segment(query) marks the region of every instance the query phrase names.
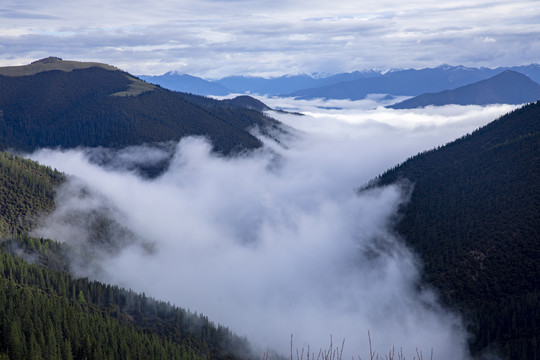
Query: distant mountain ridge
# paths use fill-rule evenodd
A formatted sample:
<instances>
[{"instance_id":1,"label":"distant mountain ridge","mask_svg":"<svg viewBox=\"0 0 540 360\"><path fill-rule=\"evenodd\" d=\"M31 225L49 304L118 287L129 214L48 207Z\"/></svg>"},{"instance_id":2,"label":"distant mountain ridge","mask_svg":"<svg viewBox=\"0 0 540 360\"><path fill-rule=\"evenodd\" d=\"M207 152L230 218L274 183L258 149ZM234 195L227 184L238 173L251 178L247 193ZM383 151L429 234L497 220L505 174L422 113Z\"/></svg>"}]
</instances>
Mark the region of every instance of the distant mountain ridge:
<instances>
[{"instance_id":1,"label":"distant mountain ridge","mask_svg":"<svg viewBox=\"0 0 540 360\"><path fill-rule=\"evenodd\" d=\"M164 74L155 76L145 75L139 75L139 78L149 82L166 88L171 90L191 93L201 95L212 95L221 96L231 94L246 94L275 95L288 94L305 88L328 85L344 81L373 77L381 75L381 72L374 70L367 70L338 74L329 76L301 75L288 75L271 78L266 78L254 76L231 76L216 80L211 81L187 74L181 74L171 71Z\"/></svg>"},{"instance_id":2,"label":"distant mountain ridge","mask_svg":"<svg viewBox=\"0 0 540 360\"><path fill-rule=\"evenodd\" d=\"M207 87L200 90L202 95L225 95L223 88L229 89L230 93L257 94L275 96L290 96L305 99L319 98L330 99L344 99L359 100L372 93L381 93L399 96L416 96L424 93L441 91L455 88L490 78L506 70L512 70L526 75L536 82L540 83L540 64L533 64L520 66L492 68L477 68L461 66L453 66L444 64L434 68L414 69L393 69L388 71L374 70L358 71L325 76L305 75L288 75L271 78L248 76L232 76L212 81L194 77L187 75L183 77L178 75L173 79L171 75L169 81L165 75L155 77L139 76L151 82L173 90L180 89L190 89L197 93L196 84L204 83ZM221 86L219 92L212 94L208 84Z\"/></svg>"},{"instance_id":3,"label":"distant mountain ridge","mask_svg":"<svg viewBox=\"0 0 540 360\"><path fill-rule=\"evenodd\" d=\"M437 92L455 88L466 85L489 78L506 70L513 70L525 74L535 81L540 81L540 65L533 64L526 66L493 69L487 68L470 68L459 66L442 65L438 67L417 70L413 69L389 72L379 77L343 82L323 87L300 90L289 95L304 99L318 98L359 100L365 98L368 94L375 93L410 96L416 96L424 93Z\"/></svg>"},{"instance_id":4,"label":"distant mountain ridge","mask_svg":"<svg viewBox=\"0 0 540 360\"><path fill-rule=\"evenodd\" d=\"M260 147L262 143L248 131L252 126L264 131L267 127L280 128L280 123L255 109L255 98L248 107L246 99L223 102L208 98L168 90L145 82L126 72L105 64L65 61L58 58L47 58L26 66L18 67L0 68L0 149L11 149L23 151L31 151L43 147L121 147L155 142L176 141L187 135L204 136L211 140L216 151L224 153Z\"/></svg>"},{"instance_id":5,"label":"distant mountain ridge","mask_svg":"<svg viewBox=\"0 0 540 360\"><path fill-rule=\"evenodd\" d=\"M227 87L236 93L250 93L262 95L272 95L277 96L294 92L305 88L325 86L342 82L379 76L381 73L375 70L367 70L365 71L358 71L327 76L316 76L304 74L300 75L288 75L272 78L266 78L250 76L232 76L223 78L215 81L215 82Z\"/></svg>"},{"instance_id":6,"label":"distant mountain ridge","mask_svg":"<svg viewBox=\"0 0 540 360\"><path fill-rule=\"evenodd\" d=\"M399 103L388 106L389 108L400 109L405 109L423 107L431 105L438 106L451 104L466 105L511 104L520 104L532 102L540 99L540 85L525 75L511 70L507 70L488 79L477 82L451 90L447 90L436 93L426 93L403 101Z\"/></svg>"}]
</instances>

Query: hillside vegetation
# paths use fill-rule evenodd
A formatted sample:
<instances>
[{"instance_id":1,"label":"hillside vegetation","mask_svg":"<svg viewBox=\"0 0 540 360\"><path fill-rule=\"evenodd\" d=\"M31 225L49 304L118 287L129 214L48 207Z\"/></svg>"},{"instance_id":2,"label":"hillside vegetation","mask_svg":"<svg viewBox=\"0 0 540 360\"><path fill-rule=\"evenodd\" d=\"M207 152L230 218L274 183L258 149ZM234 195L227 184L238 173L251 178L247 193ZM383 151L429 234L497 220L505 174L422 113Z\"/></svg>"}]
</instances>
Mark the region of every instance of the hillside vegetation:
<instances>
[{"instance_id":1,"label":"hillside vegetation","mask_svg":"<svg viewBox=\"0 0 540 360\"><path fill-rule=\"evenodd\" d=\"M226 328L214 325L208 318L118 287L84 279L74 279L67 271L69 249L64 245L48 240L29 237L26 232L35 224L36 214L51 211L54 206L55 187L63 181L62 174L33 162L5 153L0 153L0 222L2 229L0 248L0 359L224 359L233 359L250 353L246 340L235 335Z\"/></svg>"},{"instance_id":2,"label":"hillside vegetation","mask_svg":"<svg viewBox=\"0 0 540 360\"><path fill-rule=\"evenodd\" d=\"M57 171L41 166L37 163L0 151L0 236L16 236L25 233L35 226L39 216L50 211L54 208L54 199L55 189L63 179L63 175Z\"/></svg>"},{"instance_id":3,"label":"hillside vegetation","mask_svg":"<svg viewBox=\"0 0 540 360\"><path fill-rule=\"evenodd\" d=\"M532 359L540 357L540 281L540 176L540 101L516 110L478 130L443 147L419 154L385 173L377 179L376 184L387 184L404 179L413 183L414 189L410 201L404 208L397 230L420 255L425 265L425 281L439 289L445 302L461 310L467 319L471 319L470 328L475 337L471 342L471 349L476 353L493 347L510 359Z\"/></svg>"}]
</instances>

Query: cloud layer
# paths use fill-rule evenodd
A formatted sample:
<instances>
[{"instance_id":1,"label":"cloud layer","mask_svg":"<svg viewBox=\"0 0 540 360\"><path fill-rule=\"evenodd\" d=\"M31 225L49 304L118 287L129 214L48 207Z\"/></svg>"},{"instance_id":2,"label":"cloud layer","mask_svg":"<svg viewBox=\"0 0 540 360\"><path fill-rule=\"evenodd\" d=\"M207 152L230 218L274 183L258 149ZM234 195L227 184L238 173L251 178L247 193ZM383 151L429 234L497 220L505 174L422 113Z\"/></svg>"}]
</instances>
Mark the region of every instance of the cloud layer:
<instances>
[{"instance_id":1,"label":"cloud layer","mask_svg":"<svg viewBox=\"0 0 540 360\"><path fill-rule=\"evenodd\" d=\"M40 58L53 55L68 59L100 61L115 65L135 74L160 74L172 70L212 78L235 74L279 75L293 73L334 73L373 68L436 66L443 63L482 66L520 65L538 61L540 53L540 10L535 0L504 1L492 0L437 2L424 0L401 2L393 0L356 2L352 1L248 1L192 0L151 2L144 0L134 2L93 0L68 6L59 1L26 1L6 0L0 7L0 65L21 65Z\"/></svg>"},{"instance_id":2,"label":"cloud layer","mask_svg":"<svg viewBox=\"0 0 540 360\"><path fill-rule=\"evenodd\" d=\"M204 314L250 339L257 346L288 352L290 333L294 334L295 346L327 347L331 334L336 344L345 338L347 356L355 354L368 357L367 330L371 332L375 348L382 353L394 346L411 358L417 347L427 353L433 348L436 359L466 358L466 335L459 317L441 308L433 291L416 289L420 267L417 259L392 230L399 206L406 203L411 185L398 184L357 194L354 189L378 174L386 162L399 162L416 152L445 142L489 121L487 117L506 111L506 107L448 107L415 113L401 110L366 110L370 102L340 102L347 110L321 110L318 103L290 102L290 106L314 109L313 116L276 115L283 121L300 129L298 137L286 140L286 149L268 140L265 149L236 158L217 157L210 152L210 145L202 138L185 138L178 144L169 170L157 179L146 180L129 171L108 170L91 163L83 151L43 150L32 155L34 159L75 175L59 195L57 209L40 234L73 244L86 258L74 259L74 271L123 285ZM89 222L102 214L116 220L109 232L98 239ZM128 149L116 158L130 162L140 154L140 149ZM151 158L161 159L156 149ZM394 119L407 118L406 123Z\"/></svg>"}]
</instances>

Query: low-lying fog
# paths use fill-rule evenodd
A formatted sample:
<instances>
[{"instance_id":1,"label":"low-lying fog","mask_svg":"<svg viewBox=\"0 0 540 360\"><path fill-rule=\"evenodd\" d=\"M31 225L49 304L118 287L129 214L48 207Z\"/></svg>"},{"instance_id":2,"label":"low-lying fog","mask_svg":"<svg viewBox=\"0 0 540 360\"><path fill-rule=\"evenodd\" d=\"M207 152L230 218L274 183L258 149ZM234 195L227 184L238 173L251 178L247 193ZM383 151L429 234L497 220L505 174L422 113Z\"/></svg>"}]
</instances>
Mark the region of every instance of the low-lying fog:
<instances>
[{"instance_id":1,"label":"low-lying fog","mask_svg":"<svg viewBox=\"0 0 540 360\"><path fill-rule=\"evenodd\" d=\"M410 187L399 184L356 194L354 190L388 168L419 152L445 143L465 134L511 110L513 106L451 106L413 110L396 110L376 108L383 97L375 96L363 101L298 101L290 99L263 98L268 105L307 113L303 116L273 112L269 114L295 129L294 135L280 140L285 147L267 139L264 149L233 158L224 158L210 153L211 145L203 138L184 138L177 146L169 169L159 177L149 180L129 171L101 167L89 161L86 150L40 150L30 157L74 176L58 194L57 209L38 234L72 244L88 258L73 258L73 272L121 285L198 312L248 338L261 354L267 347L288 355L292 333L296 349L310 345L312 349L328 347L331 335L335 346L345 339L345 358L356 354L369 359L368 329L376 352L383 353L394 347L410 359L416 354L416 347L428 356L432 348L436 359L463 359L467 357L465 332L461 318L439 306L435 292L416 289L421 263L392 229L398 206L406 202ZM95 234L88 223L97 212L112 217L121 225L108 233L110 245L88 245ZM167 155L161 150L135 146L114 155L117 162L157 162ZM81 188L90 189L82 195Z\"/></svg>"}]
</instances>

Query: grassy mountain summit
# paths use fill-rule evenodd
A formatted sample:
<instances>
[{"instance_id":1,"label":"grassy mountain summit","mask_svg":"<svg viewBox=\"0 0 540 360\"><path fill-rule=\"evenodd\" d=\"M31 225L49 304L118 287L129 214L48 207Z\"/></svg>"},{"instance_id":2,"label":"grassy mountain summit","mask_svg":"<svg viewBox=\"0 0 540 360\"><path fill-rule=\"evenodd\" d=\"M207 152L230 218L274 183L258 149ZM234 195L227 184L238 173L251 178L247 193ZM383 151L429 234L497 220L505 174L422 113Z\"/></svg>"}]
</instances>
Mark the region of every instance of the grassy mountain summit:
<instances>
[{"instance_id":1,"label":"grassy mountain summit","mask_svg":"<svg viewBox=\"0 0 540 360\"><path fill-rule=\"evenodd\" d=\"M237 103L224 102L167 90L144 82L127 73L108 65L65 61L55 58L48 58L26 66L18 67L0 68L0 149L10 148L29 152L44 147L61 147L68 148L80 146L124 147L130 145L177 140L188 135L205 136L211 140L215 150L224 153L260 147L262 143L248 132L250 128L257 127L263 130L269 127L279 128L279 123L259 111L243 107Z\"/></svg>"},{"instance_id":2,"label":"grassy mountain summit","mask_svg":"<svg viewBox=\"0 0 540 360\"><path fill-rule=\"evenodd\" d=\"M83 69L94 68L99 68L111 71L123 71L113 66L101 63L93 62L65 61L57 57L48 57L31 63L31 64L23 66L13 66L0 68L0 75L13 77L22 76L29 76L48 71L54 71L54 70L66 72ZM154 90L155 86L147 83L127 73L124 73L129 82L127 90L112 94L117 96L124 95L138 95L144 92Z\"/></svg>"},{"instance_id":3,"label":"grassy mountain summit","mask_svg":"<svg viewBox=\"0 0 540 360\"><path fill-rule=\"evenodd\" d=\"M494 348L512 359L536 359L540 353L538 338L540 325L540 206L540 101L516 110L466 136L439 148L419 154L381 175L376 184L389 184L404 178L413 183L414 187L409 204L405 206L397 230L420 255L425 266L424 272L425 280L440 290L443 298L447 303L460 309L471 320L470 329L475 336L471 343L471 349L476 352Z\"/></svg>"},{"instance_id":4,"label":"grassy mountain summit","mask_svg":"<svg viewBox=\"0 0 540 360\"><path fill-rule=\"evenodd\" d=\"M34 75L41 72L56 70L67 72L77 69L83 69L93 67L97 67L112 71L119 71L121 70L113 66L101 63L93 62L67 61L57 57L49 57L35 61L28 65L3 67L0 68L0 75L9 76L25 76Z\"/></svg>"}]
</instances>

